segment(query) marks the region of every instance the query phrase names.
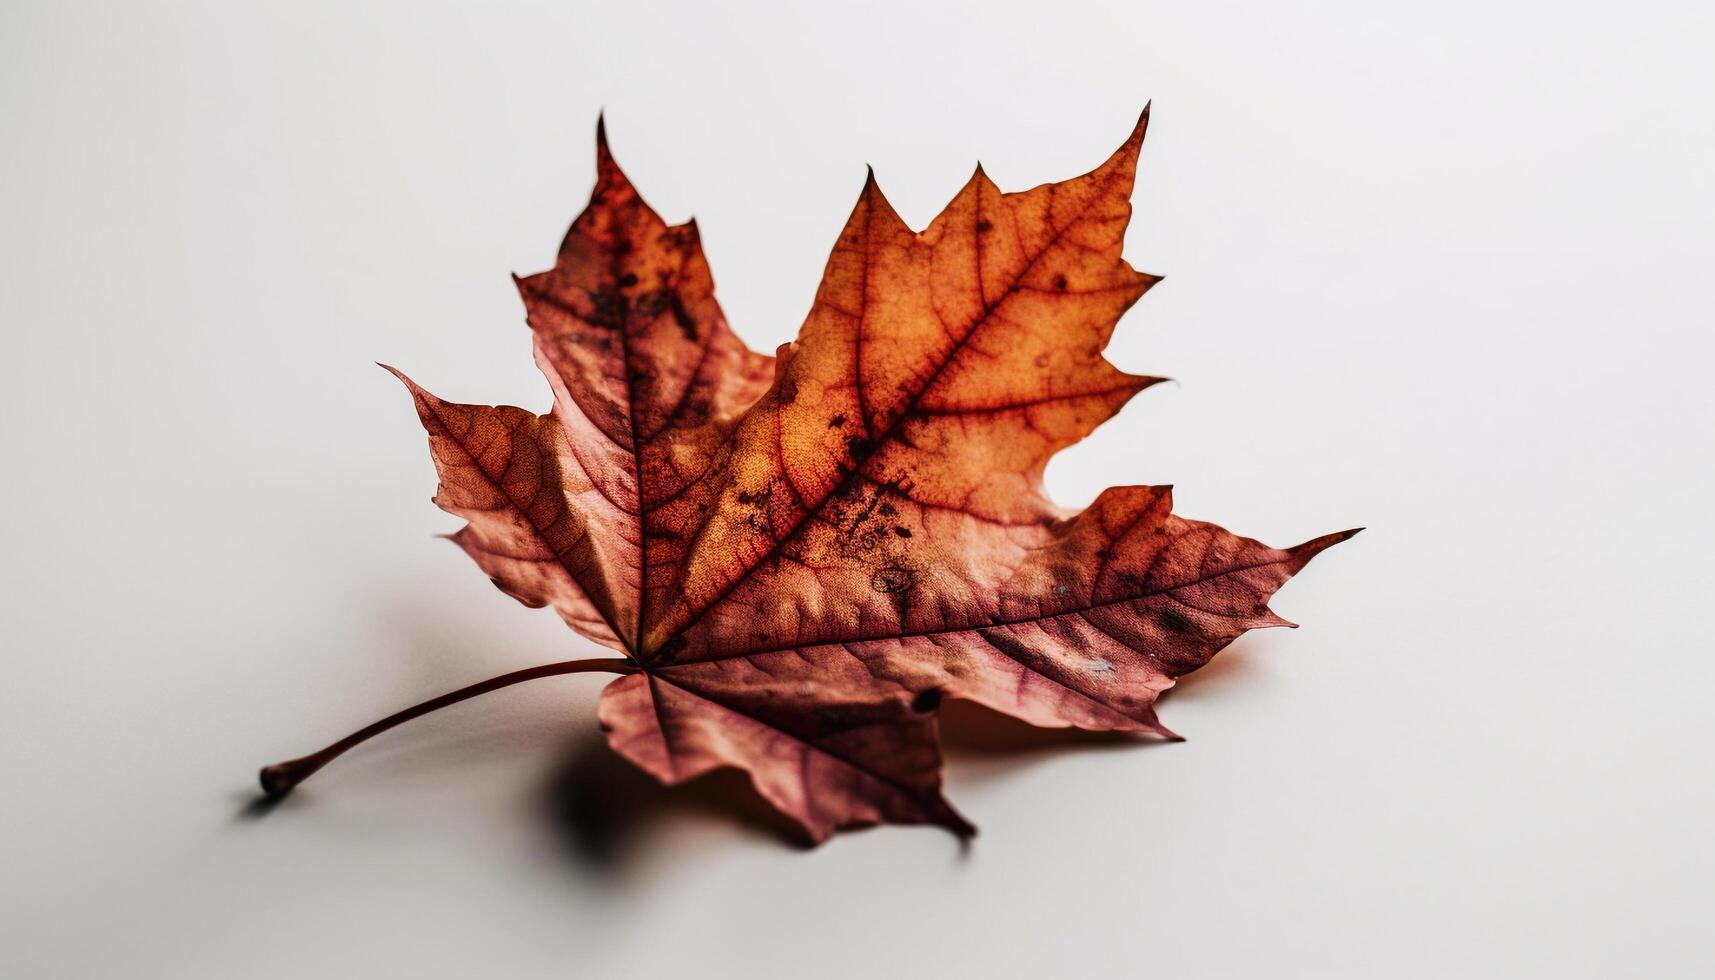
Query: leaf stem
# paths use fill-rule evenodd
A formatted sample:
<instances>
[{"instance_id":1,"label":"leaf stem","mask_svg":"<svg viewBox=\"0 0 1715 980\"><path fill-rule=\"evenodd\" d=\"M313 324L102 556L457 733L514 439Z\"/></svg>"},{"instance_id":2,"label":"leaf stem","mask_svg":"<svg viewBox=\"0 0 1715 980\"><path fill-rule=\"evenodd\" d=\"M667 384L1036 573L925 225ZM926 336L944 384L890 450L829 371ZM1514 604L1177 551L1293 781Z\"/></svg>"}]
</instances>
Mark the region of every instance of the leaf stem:
<instances>
[{"instance_id":1,"label":"leaf stem","mask_svg":"<svg viewBox=\"0 0 1715 980\"><path fill-rule=\"evenodd\" d=\"M351 748L404 722L471 698L516 684L541 678L583 672L633 673L638 669L627 660L615 658L598 658L548 664L507 673L445 694L405 709L371 724L310 755L261 768L259 775L262 790L270 797L277 798L289 793L296 785Z\"/></svg>"}]
</instances>

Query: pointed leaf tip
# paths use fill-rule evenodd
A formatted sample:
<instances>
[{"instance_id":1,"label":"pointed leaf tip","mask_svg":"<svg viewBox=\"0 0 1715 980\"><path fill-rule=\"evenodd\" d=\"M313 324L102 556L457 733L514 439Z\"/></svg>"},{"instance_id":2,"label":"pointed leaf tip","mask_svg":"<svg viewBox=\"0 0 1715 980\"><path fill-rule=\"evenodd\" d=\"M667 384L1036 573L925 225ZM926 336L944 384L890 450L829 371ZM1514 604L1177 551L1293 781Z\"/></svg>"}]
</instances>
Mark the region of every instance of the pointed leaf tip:
<instances>
[{"instance_id":1,"label":"pointed leaf tip","mask_svg":"<svg viewBox=\"0 0 1715 980\"><path fill-rule=\"evenodd\" d=\"M392 375L408 390L420 417L428 404L440 400L424 389L402 371L390 365L378 362L378 366Z\"/></svg>"},{"instance_id":2,"label":"pointed leaf tip","mask_svg":"<svg viewBox=\"0 0 1715 980\"><path fill-rule=\"evenodd\" d=\"M1323 535L1288 549L1300 562L1306 563L1317 555L1333 546L1351 539L1365 529L1361 527Z\"/></svg>"},{"instance_id":3,"label":"pointed leaf tip","mask_svg":"<svg viewBox=\"0 0 1715 980\"><path fill-rule=\"evenodd\" d=\"M899 215L880 187L875 175L873 166L866 165L866 178L859 197L858 207L854 212L868 204L872 214L879 217L884 221L904 227L903 219Z\"/></svg>"},{"instance_id":4,"label":"pointed leaf tip","mask_svg":"<svg viewBox=\"0 0 1715 980\"><path fill-rule=\"evenodd\" d=\"M1365 529L1363 526L1325 535L1315 540L1328 542L1323 547L1330 547L1335 544L1342 543L1353 538Z\"/></svg>"},{"instance_id":5,"label":"pointed leaf tip","mask_svg":"<svg viewBox=\"0 0 1715 980\"><path fill-rule=\"evenodd\" d=\"M1128 188L1135 177L1135 172L1142 144L1147 131L1150 114L1149 106L1147 103L1127 138L1094 173L1100 173L1120 167L1125 176Z\"/></svg>"},{"instance_id":6,"label":"pointed leaf tip","mask_svg":"<svg viewBox=\"0 0 1715 980\"><path fill-rule=\"evenodd\" d=\"M618 173L618 168L610 148L605 119L605 108L598 113L596 137L598 179L610 173Z\"/></svg>"},{"instance_id":7,"label":"pointed leaf tip","mask_svg":"<svg viewBox=\"0 0 1715 980\"><path fill-rule=\"evenodd\" d=\"M1147 133L1150 117L1150 110L1147 104L1140 114L1125 142L1121 146L1119 153L1129 155L1134 162Z\"/></svg>"},{"instance_id":8,"label":"pointed leaf tip","mask_svg":"<svg viewBox=\"0 0 1715 980\"><path fill-rule=\"evenodd\" d=\"M878 199L885 202L885 196L880 189L873 165L866 164L866 174L864 183L860 193L860 199Z\"/></svg>"},{"instance_id":9,"label":"pointed leaf tip","mask_svg":"<svg viewBox=\"0 0 1715 980\"><path fill-rule=\"evenodd\" d=\"M409 388L416 388L415 383L403 372L399 369L389 364L377 361L376 365L402 382Z\"/></svg>"}]
</instances>

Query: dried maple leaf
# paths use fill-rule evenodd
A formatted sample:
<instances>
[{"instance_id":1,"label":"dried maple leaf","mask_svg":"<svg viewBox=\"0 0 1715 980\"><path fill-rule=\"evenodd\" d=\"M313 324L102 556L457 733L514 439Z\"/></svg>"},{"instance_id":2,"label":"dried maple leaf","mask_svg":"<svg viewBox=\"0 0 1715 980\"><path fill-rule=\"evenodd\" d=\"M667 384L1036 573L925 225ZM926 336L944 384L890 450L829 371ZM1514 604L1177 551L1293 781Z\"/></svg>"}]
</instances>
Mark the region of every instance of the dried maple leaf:
<instances>
[{"instance_id":1,"label":"dried maple leaf","mask_svg":"<svg viewBox=\"0 0 1715 980\"><path fill-rule=\"evenodd\" d=\"M623 673L600 696L599 717L611 747L666 784L727 766L746 770L759 793L818 841L847 824L935 822L964 835L973 829L941 796L936 714L942 698L965 698L1039 726L1147 732L1173 738L1153 711L1159 694L1249 628L1284 625L1265 600L1316 554L1356 532L1334 533L1283 551L1171 513L1168 487L1115 487L1072 516L1045 497L1041 474L1052 454L1084 437L1155 379L1123 373L1101 356L1118 318L1159 279L1132 269L1120 255L1147 108L1129 139L1088 175L1004 195L980 169L924 232L912 232L869 178L836 245L800 337L772 358L748 351L724 321L694 223L669 227L647 206L617 166L598 127L598 182L589 205L565 237L554 270L517 280L554 405L549 414L441 401L406 378L441 478L436 503L469 523L452 537L504 591L530 606L552 606L571 627L624 658L576 661L507 674L398 713L312 756L263 769L263 788L279 795L354 744L425 711L534 677L589 670Z\"/></svg>"}]
</instances>

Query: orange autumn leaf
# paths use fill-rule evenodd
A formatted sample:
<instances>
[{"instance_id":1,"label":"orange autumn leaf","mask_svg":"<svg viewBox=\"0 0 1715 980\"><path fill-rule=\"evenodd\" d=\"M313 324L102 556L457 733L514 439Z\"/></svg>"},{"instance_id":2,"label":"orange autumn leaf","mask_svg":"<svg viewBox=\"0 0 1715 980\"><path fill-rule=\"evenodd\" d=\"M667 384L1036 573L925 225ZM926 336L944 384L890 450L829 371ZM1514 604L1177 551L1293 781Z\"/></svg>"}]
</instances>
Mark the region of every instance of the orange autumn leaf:
<instances>
[{"instance_id":1,"label":"orange autumn leaf","mask_svg":"<svg viewBox=\"0 0 1715 980\"><path fill-rule=\"evenodd\" d=\"M1043 467L1159 379L1123 373L1101 355L1121 315L1158 281L1120 256L1147 109L1124 145L1088 175L1018 193L1002 193L980 168L925 231L910 230L870 176L836 244L800 336L771 358L748 350L724 321L694 223L669 227L647 205L617 166L598 127L598 181L590 203L566 236L554 269L519 280L537 362L554 394L550 413L444 402L406 378L441 478L436 503L469 522L453 538L504 592L531 606L551 606L572 628L623 657L556 664L503 676L402 712L314 755L263 770L264 788L281 794L350 746L411 716L531 677L588 670L620 672L601 695L598 715L612 748L666 784L728 766L746 771L758 792L818 842L843 825L928 822L972 832L941 794L937 718L943 698L967 699L1039 726L1171 734L1155 716L1158 695L1248 629L1287 624L1267 608L1268 597L1319 552L1356 532L1335 533L1283 550L1172 514L1168 487L1115 487L1077 514L1058 508L1043 492Z\"/></svg>"}]
</instances>

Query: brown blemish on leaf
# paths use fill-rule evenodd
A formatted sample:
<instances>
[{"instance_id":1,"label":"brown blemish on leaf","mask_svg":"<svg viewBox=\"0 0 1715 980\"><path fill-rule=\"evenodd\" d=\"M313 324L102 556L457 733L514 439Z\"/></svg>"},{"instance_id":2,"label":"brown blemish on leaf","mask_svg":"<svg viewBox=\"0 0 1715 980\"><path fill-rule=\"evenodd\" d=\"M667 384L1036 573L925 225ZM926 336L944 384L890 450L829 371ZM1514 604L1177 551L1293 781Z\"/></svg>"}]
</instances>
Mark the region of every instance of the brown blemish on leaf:
<instances>
[{"instance_id":1,"label":"brown blemish on leaf","mask_svg":"<svg viewBox=\"0 0 1715 980\"><path fill-rule=\"evenodd\" d=\"M877 569L872 575L870 584L872 590L878 593L891 595L907 592L915 585L915 575L906 567L895 565L889 565Z\"/></svg>"},{"instance_id":2,"label":"brown blemish on leaf","mask_svg":"<svg viewBox=\"0 0 1715 980\"><path fill-rule=\"evenodd\" d=\"M676 324L685 340L693 343L699 340L696 322L690 315L679 296L675 293L669 294L670 302L669 308Z\"/></svg>"}]
</instances>

